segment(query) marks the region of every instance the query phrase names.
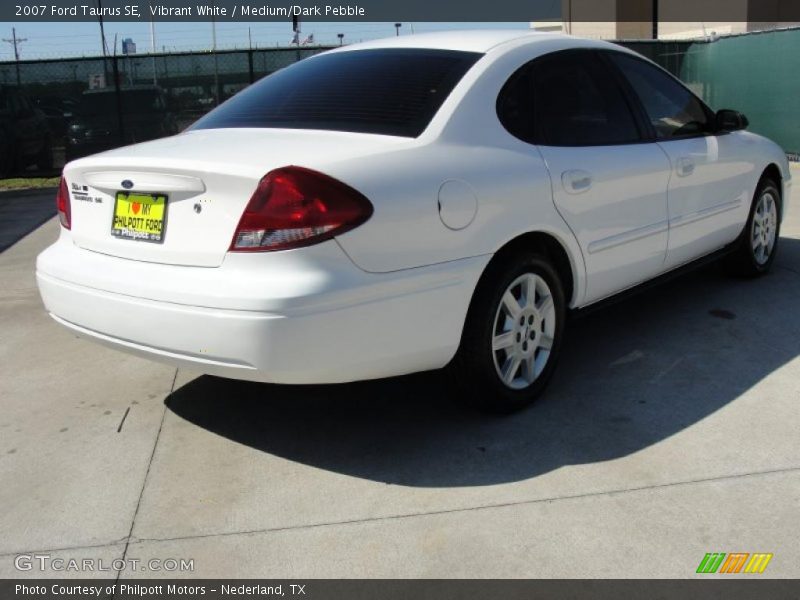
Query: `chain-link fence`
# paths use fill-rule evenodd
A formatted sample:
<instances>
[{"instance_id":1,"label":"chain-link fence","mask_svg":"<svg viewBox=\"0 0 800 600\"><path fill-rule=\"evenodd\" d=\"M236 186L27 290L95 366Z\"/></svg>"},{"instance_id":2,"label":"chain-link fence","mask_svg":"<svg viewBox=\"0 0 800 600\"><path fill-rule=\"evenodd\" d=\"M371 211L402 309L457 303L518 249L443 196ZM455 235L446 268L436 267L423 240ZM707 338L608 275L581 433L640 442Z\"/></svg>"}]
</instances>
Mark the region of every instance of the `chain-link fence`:
<instances>
[{"instance_id":1,"label":"chain-link fence","mask_svg":"<svg viewBox=\"0 0 800 600\"><path fill-rule=\"evenodd\" d=\"M289 48L126 56L0 63L0 177L16 174L56 174L65 161L118 146L169 135L185 128L207 111L261 77L327 48L319 47ZM683 80L714 108L734 108L748 115L751 130L769 136L783 146L787 153L800 153L800 115L797 110L800 86L800 28L728 37L712 41L624 41L620 43L652 59Z\"/></svg>"},{"instance_id":2,"label":"chain-link fence","mask_svg":"<svg viewBox=\"0 0 800 600\"><path fill-rule=\"evenodd\" d=\"M146 55L12 62L0 63L0 177L40 174L57 174L65 161L115 147L165 136L182 130L218 104L258 79L304 58L327 49L323 47L290 48Z\"/></svg>"}]
</instances>

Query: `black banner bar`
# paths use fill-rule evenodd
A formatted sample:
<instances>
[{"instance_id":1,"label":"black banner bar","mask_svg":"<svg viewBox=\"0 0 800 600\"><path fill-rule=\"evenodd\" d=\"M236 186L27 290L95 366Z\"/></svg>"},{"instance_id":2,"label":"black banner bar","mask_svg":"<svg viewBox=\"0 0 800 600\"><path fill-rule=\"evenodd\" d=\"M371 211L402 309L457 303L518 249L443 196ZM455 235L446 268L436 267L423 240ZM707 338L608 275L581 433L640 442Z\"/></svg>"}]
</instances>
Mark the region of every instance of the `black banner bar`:
<instances>
[{"instance_id":1,"label":"black banner bar","mask_svg":"<svg viewBox=\"0 0 800 600\"><path fill-rule=\"evenodd\" d=\"M800 2L796 0L625 0L604 1L592 0L438 0L229 0L103 0L101 4L93 0L3 0L0 4L0 21L16 22L47 21L96 21L101 18L106 21L235 21L239 22L288 21L298 17L301 21L425 22L517 22L567 19L572 22L633 22L650 23L655 27L660 22L743 22L767 25L800 23Z\"/></svg>"},{"instance_id":2,"label":"black banner bar","mask_svg":"<svg viewBox=\"0 0 800 600\"><path fill-rule=\"evenodd\" d=\"M669 599L692 600L797 600L800 596L800 581L762 579L756 574L724 579L715 578L691 580L315 580L144 580L0 580L0 598L6 600L27 598L33 600L84 600L92 597L107 600L184 600L188 598L219 599L266 599L279 598L299 600L528 600L546 599L571 600Z\"/></svg>"}]
</instances>

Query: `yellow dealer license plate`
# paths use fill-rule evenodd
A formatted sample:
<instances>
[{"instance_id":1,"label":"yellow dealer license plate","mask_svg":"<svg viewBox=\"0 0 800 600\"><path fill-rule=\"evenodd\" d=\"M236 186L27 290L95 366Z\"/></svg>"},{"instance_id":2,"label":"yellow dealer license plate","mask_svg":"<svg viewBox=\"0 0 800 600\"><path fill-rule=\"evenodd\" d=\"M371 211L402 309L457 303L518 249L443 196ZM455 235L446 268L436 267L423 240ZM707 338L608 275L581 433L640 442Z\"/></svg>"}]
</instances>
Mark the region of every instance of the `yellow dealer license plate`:
<instances>
[{"instance_id":1,"label":"yellow dealer license plate","mask_svg":"<svg viewBox=\"0 0 800 600\"><path fill-rule=\"evenodd\" d=\"M166 212L167 196L162 194L145 194L119 191L116 196L111 234L120 238L159 243L163 242L166 223Z\"/></svg>"}]
</instances>

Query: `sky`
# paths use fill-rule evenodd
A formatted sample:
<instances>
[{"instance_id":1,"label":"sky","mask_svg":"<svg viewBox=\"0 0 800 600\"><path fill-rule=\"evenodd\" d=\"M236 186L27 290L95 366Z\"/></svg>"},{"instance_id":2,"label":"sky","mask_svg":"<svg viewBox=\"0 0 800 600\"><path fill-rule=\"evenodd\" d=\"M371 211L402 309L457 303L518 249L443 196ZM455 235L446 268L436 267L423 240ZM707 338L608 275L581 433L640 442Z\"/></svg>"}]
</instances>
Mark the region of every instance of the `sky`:
<instances>
[{"instance_id":1,"label":"sky","mask_svg":"<svg viewBox=\"0 0 800 600\"><path fill-rule=\"evenodd\" d=\"M16 37L28 39L18 45L21 59L55 58L81 56L96 56L102 54L98 23L0 22L0 38L12 39L12 27L16 28ZM232 23L216 23L217 49L247 48L249 35L254 46L262 47L287 46L292 37L291 22ZM350 43L396 35L394 23L384 22L301 22L302 38L313 33L315 44L332 45L339 43L337 33L345 33L344 42ZM155 24L156 51L174 51L207 50L212 47L212 24L193 22L163 22ZM118 38L117 52L121 54L121 39L132 38L139 53L150 52L150 23L145 22L105 22L104 26L109 52L113 53L114 37ZM530 24L526 23L403 23L400 29L401 35L431 31L482 28L527 29ZM0 46L0 61L14 60L13 44L3 42Z\"/></svg>"}]
</instances>

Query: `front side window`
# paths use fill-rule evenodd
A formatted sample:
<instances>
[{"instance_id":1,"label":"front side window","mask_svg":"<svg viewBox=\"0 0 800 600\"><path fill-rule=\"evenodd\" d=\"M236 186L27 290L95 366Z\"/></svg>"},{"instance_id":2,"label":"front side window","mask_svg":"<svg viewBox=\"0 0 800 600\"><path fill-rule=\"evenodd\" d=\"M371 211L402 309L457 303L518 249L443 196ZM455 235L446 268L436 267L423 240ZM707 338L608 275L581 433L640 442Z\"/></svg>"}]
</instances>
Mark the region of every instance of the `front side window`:
<instances>
[{"instance_id":1,"label":"front side window","mask_svg":"<svg viewBox=\"0 0 800 600\"><path fill-rule=\"evenodd\" d=\"M482 55L478 53L427 49L377 49L335 52L307 59L279 71L257 82L199 120L191 129L242 128L269 128L316 129L417 137L423 132L454 87Z\"/></svg>"},{"instance_id":2,"label":"front side window","mask_svg":"<svg viewBox=\"0 0 800 600\"><path fill-rule=\"evenodd\" d=\"M711 130L709 114L699 99L680 83L656 67L636 57L619 52L612 52L608 55L630 84L634 92L638 97L659 140L701 135Z\"/></svg>"},{"instance_id":3,"label":"front side window","mask_svg":"<svg viewBox=\"0 0 800 600\"><path fill-rule=\"evenodd\" d=\"M593 51L556 53L535 61L534 78L534 118L538 135L544 145L559 146L590 146L632 143L640 140L640 135L630 108L620 88L600 58Z\"/></svg>"}]
</instances>

